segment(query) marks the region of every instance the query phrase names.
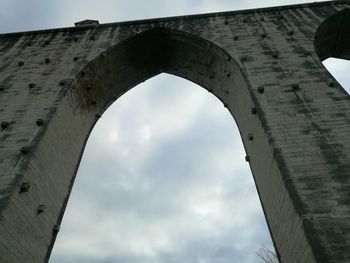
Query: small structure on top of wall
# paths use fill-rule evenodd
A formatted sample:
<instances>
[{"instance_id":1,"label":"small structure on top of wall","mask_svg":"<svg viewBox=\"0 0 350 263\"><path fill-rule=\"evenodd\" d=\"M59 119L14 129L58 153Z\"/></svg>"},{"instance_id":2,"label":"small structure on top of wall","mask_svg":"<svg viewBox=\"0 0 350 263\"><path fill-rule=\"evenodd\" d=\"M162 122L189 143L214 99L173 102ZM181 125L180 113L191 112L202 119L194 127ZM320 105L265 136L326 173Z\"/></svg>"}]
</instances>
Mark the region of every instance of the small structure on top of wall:
<instances>
[{"instance_id":1,"label":"small structure on top of wall","mask_svg":"<svg viewBox=\"0 0 350 263\"><path fill-rule=\"evenodd\" d=\"M332 1L318 3L128 22L99 25L96 21L83 21L75 27L0 35L0 262L47 262L62 218L86 141L93 126L109 105L138 83L163 72L179 76L197 83L219 98L230 111L238 125L277 253L282 263L309 262L350 262L350 97L323 66L321 61L331 56L350 59L349 1Z\"/></svg>"}]
</instances>

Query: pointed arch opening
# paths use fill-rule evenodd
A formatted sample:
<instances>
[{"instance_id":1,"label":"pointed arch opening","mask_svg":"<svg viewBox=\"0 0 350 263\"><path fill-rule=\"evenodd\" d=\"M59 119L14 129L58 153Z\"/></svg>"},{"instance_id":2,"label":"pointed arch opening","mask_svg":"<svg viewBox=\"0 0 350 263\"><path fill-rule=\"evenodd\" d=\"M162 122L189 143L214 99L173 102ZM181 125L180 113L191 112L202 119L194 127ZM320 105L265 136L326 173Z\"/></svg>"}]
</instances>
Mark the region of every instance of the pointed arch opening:
<instances>
[{"instance_id":1,"label":"pointed arch opening","mask_svg":"<svg viewBox=\"0 0 350 263\"><path fill-rule=\"evenodd\" d=\"M125 94L110 106L94 128L87 144L60 233L49 262L64 262L68 259L76 261L149 262L231 262L232 260L242 262L254 262L259 259L255 253L263 244L272 244L249 167L244 160L245 153L241 141L239 132L229 113L217 99L198 85L167 74L161 74L137 86Z\"/></svg>"},{"instance_id":2,"label":"pointed arch opening","mask_svg":"<svg viewBox=\"0 0 350 263\"><path fill-rule=\"evenodd\" d=\"M46 159L58 160L55 164L59 168L49 175L54 181L60 178L60 186L52 186L55 196L55 206L61 206L57 224L61 222L80 162L84 148L91 131L96 123L109 106L120 97L135 86L161 73L166 73L189 80L201 86L218 98L231 114L236 122L247 155L245 159L250 163L253 174L259 174L271 168L274 164L260 157L259 149L265 149L269 153L274 150L267 144L274 142L266 140L264 116L246 79L239 66L229 54L219 47L205 39L183 32L162 28L154 28L134 36L108 49L86 65L77 75L73 83L66 93L52 119L42 143L50 142L50 147L55 147L54 156L46 156ZM279 227L281 214L278 206L271 205L268 210L264 209L264 203L262 204L265 216L268 220L269 230ZM267 191L257 189L260 199L270 203L275 203L274 196ZM261 176L254 176L255 184L268 189L269 182ZM46 258L49 258L57 233L53 234ZM261 122L255 122L258 117ZM68 126L69 129L61 129Z\"/></svg>"}]
</instances>

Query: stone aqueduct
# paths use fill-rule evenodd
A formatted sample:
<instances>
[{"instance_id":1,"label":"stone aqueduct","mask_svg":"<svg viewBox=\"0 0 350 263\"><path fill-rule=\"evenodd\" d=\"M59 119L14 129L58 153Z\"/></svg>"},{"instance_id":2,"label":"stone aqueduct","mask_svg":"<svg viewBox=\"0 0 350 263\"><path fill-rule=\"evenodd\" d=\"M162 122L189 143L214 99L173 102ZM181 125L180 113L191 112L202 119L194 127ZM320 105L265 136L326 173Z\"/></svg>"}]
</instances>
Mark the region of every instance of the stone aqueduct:
<instances>
[{"instance_id":1,"label":"stone aqueduct","mask_svg":"<svg viewBox=\"0 0 350 263\"><path fill-rule=\"evenodd\" d=\"M85 144L93 126L109 105L137 84L163 72L169 73L195 82L219 98L231 113L238 125L275 247L282 262L333 262L341 263L350 262L350 97L323 66L321 61L330 57L350 59L350 1L326 2L240 11L207 14L97 25L93 20L78 24L74 27L0 35L0 222L0 262L47 262L61 221Z\"/></svg>"}]
</instances>

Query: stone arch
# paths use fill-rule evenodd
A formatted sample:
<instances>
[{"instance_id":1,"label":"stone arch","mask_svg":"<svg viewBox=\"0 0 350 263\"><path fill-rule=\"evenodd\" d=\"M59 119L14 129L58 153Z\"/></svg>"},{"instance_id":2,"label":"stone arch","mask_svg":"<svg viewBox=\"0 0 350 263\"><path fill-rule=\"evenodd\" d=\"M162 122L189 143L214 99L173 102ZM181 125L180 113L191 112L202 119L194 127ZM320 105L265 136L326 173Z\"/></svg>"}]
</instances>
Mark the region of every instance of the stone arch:
<instances>
[{"instance_id":1,"label":"stone arch","mask_svg":"<svg viewBox=\"0 0 350 263\"><path fill-rule=\"evenodd\" d=\"M350 8L346 8L329 17L322 22L318 28L315 34L315 38L314 43L315 49L321 61L325 60L330 57L349 60L350 58L350 29L349 25L350 23Z\"/></svg>"},{"instance_id":2,"label":"stone arch","mask_svg":"<svg viewBox=\"0 0 350 263\"><path fill-rule=\"evenodd\" d=\"M55 175L62 178L61 184L65 191L60 191L54 201L57 206L61 206L58 215L58 225L62 219L63 215L86 142L90 133L98 119L111 104L126 92L143 81L164 72L184 78L198 84L219 98L234 118L240 131L243 143L249 140L248 127L253 116L251 112L254 105L250 88L239 66L227 52L207 40L184 32L162 28L155 28L138 34L106 50L90 62L79 72L63 98L57 111L53 117L41 144L45 144L46 140L51 142L51 147L55 148L55 155L61 156L59 168L66 166L65 177L60 174ZM46 257L48 261L55 238L53 234ZM58 136L55 142L52 146L52 136ZM70 127L64 131L59 127ZM46 162L52 158L46 156ZM58 135L56 129L60 129Z\"/></svg>"},{"instance_id":3,"label":"stone arch","mask_svg":"<svg viewBox=\"0 0 350 263\"><path fill-rule=\"evenodd\" d=\"M232 100L235 95L242 94L242 90L248 91L248 85L239 66L227 52L205 39L173 29L155 28L136 35L108 49L93 60L81 71L73 84L75 90L79 92L84 101L84 107L90 108L89 101L95 101L101 112L102 112L120 96L141 82L161 73L167 73L187 79L203 87L220 99L233 114L234 110L230 108L235 105ZM103 98L95 95L102 95L101 88L103 89ZM111 74L118 71L116 75ZM239 116L233 115L235 119Z\"/></svg>"}]
</instances>

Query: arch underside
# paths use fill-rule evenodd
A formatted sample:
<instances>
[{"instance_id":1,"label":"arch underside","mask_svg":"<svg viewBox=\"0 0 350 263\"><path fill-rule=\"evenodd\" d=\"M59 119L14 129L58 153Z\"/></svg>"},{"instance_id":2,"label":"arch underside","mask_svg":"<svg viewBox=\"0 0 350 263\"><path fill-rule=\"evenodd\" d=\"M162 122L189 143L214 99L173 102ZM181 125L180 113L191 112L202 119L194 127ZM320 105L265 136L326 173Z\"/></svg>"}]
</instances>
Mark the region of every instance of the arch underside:
<instances>
[{"instance_id":1,"label":"arch underside","mask_svg":"<svg viewBox=\"0 0 350 263\"><path fill-rule=\"evenodd\" d=\"M350 60L350 9L346 8L336 13L325 20L319 27L315 35L315 48L321 61L331 57L342 59Z\"/></svg>"},{"instance_id":2,"label":"arch underside","mask_svg":"<svg viewBox=\"0 0 350 263\"><path fill-rule=\"evenodd\" d=\"M238 91L239 87L246 84L238 65L234 62L230 55L225 52L221 49L209 42L182 32L160 28L151 30L133 37L104 52L84 69L75 83L84 103L83 107L90 108L89 104L92 99L96 101L100 111L103 111L120 96L141 82L161 73L169 73L186 79L196 83L211 92L222 101L226 99L226 103L230 103L230 99L239 94ZM90 87L88 93L86 87ZM99 91L103 89L102 93Z\"/></svg>"}]
</instances>

